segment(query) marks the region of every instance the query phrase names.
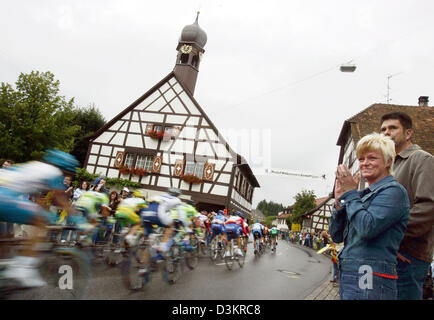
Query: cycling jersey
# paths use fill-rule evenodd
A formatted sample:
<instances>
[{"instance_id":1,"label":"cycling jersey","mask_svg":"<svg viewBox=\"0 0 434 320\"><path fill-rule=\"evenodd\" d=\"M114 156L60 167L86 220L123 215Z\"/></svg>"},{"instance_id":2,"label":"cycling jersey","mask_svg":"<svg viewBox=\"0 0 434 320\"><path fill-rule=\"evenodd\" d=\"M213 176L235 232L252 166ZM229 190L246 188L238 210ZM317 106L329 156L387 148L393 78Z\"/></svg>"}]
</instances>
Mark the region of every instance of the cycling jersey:
<instances>
[{"instance_id":1,"label":"cycling jersey","mask_svg":"<svg viewBox=\"0 0 434 320\"><path fill-rule=\"evenodd\" d=\"M278 236L278 232L279 232L277 228L275 227L273 227L270 232L271 236Z\"/></svg>"},{"instance_id":2,"label":"cycling jersey","mask_svg":"<svg viewBox=\"0 0 434 320\"><path fill-rule=\"evenodd\" d=\"M239 231L241 231L246 235L247 233L244 225L244 221L241 217L235 216L230 216L225 223L225 229L232 228L232 225L236 225L237 226Z\"/></svg>"},{"instance_id":3,"label":"cycling jersey","mask_svg":"<svg viewBox=\"0 0 434 320\"><path fill-rule=\"evenodd\" d=\"M140 222L139 210L143 209L147 207L147 202L141 198L133 197L124 199L120 202L118 206L115 214L116 218L121 219L131 224L136 224Z\"/></svg>"},{"instance_id":4,"label":"cycling jersey","mask_svg":"<svg viewBox=\"0 0 434 320\"><path fill-rule=\"evenodd\" d=\"M102 205L109 206L109 200L108 196L104 193L93 191L85 191L76 202L75 205L77 209L82 211L85 217L89 219L96 219L99 215L99 211Z\"/></svg>"},{"instance_id":5,"label":"cycling jersey","mask_svg":"<svg viewBox=\"0 0 434 320\"><path fill-rule=\"evenodd\" d=\"M158 196L149 199L148 207L140 210L140 215L144 224L145 229L148 234L153 232L152 224L157 225L163 227L167 227L171 225L173 221L171 214L171 210L175 208L182 203L180 199L174 196L167 194L166 195Z\"/></svg>"},{"instance_id":6,"label":"cycling jersey","mask_svg":"<svg viewBox=\"0 0 434 320\"><path fill-rule=\"evenodd\" d=\"M27 162L27 163L12 165L6 169L0 170L0 221L22 224L34 224L36 217L42 218L48 223L56 223L57 215L44 209L39 205L29 200L29 194L40 192L44 192L51 189L65 190L65 186L63 183L64 178L61 170L54 166L44 163L36 161Z\"/></svg>"}]
</instances>

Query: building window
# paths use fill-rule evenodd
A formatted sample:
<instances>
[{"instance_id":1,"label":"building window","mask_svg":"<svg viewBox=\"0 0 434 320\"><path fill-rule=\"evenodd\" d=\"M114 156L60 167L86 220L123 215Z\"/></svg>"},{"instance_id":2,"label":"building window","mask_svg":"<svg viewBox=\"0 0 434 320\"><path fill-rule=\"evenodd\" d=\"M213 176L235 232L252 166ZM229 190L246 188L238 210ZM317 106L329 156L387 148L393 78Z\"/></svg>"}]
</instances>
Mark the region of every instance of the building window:
<instances>
[{"instance_id":1,"label":"building window","mask_svg":"<svg viewBox=\"0 0 434 320\"><path fill-rule=\"evenodd\" d=\"M196 68L198 67L199 60L199 56L198 55L194 55L192 59L192 66Z\"/></svg>"},{"instance_id":2,"label":"building window","mask_svg":"<svg viewBox=\"0 0 434 320\"><path fill-rule=\"evenodd\" d=\"M131 169L133 167L135 155L130 153L127 153L125 157L124 166L125 166Z\"/></svg>"},{"instance_id":3,"label":"building window","mask_svg":"<svg viewBox=\"0 0 434 320\"><path fill-rule=\"evenodd\" d=\"M199 178L201 178L202 180L205 163L203 162L199 162L187 161L186 164L184 173L185 175L189 174L193 174Z\"/></svg>"},{"instance_id":4,"label":"building window","mask_svg":"<svg viewBox=\"0 0 434 320\"><path fill-rule=\"evenodd\" d=\"M136 164L135 168L141 168L147 171L152 171L154 157L152 156L148 156L138 155L137 157Z\"/></svg>"},{"instance_id":5,"label":"building window","mask_svg":"<svg viewBox=\"0 0 434 320\"><path fill-rule=\"evenodd\" d=\"M185 64L189 63L188 62L189 56L188 54L182 54L180 58L180 63Z\"/></svg>"}]
</instances>

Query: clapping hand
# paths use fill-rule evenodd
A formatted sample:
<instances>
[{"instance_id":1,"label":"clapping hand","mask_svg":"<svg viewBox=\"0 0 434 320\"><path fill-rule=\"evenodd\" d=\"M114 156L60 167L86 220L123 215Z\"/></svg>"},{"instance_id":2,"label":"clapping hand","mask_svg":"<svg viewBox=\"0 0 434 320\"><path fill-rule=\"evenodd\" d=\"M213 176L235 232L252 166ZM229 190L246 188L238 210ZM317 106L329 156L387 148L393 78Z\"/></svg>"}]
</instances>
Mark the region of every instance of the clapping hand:
<instances>
[{"instance_id":1,"label":"clapping hand","mask_svg":"<svg viewBox=\"0 0 434 320\"><path fill-rule=\"evenodd\" d=\"M354 178L351 173L347 167L343 164L337 166L335 185L335 194L334 192L335 200L335 207L340 210L340 206L338 202L338 198L343 194L348 191L353 190L357 190L360 179L360 175L358 172Z\"/></svg>"}]
</instances>

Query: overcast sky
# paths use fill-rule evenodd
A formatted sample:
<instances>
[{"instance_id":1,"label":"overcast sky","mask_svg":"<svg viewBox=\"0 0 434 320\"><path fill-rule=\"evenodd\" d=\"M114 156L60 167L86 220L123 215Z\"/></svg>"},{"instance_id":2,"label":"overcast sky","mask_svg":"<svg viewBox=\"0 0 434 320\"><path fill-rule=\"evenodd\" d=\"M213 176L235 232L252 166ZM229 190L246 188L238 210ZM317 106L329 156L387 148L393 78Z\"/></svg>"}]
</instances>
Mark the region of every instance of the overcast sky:
<instances>
[{"instance_id":1,"label":"overcast sky","mask_svg":"<svg viewBox=\"0 0 434 320\"><path fill-rule=\"evenodd\" d=\"M372 104L386 102L388 76L393 75L390 80L390 103L416 106L419 95L427 95L434 99L432 74L434 69L433 19L434 0L357 1L312 0L262 1L196 0L122 1L94 0L10 1L0 0L0 82L14 83L21 72L28 73L33 70L51 71L60 82L62 93L68 98L75 97L76 106L87 106L94 102L108 122L174 69L176 46L183 27L194 22L196 13L200 9L199 25L206 31L208 37L196 87L195 98L219 130L226 132L236 129L251 133L253 146L260 145L262 159L268 159L271 167L309 174L326 174L327 180L294 177L257 175L261 188L255 190L254 206L264 198L287 205L292 204L294 195L303 189L314 190L318 198L325 196L331 191L339 153L336 143L344 121ZM265 163L254 155L258 153L236 144L231 147L251 161L254 170L261 169ZM354 73L341 73L338 66L351 60L358 66ZM263 137L256 144L255 136Z\"/></svg>"}]
</instances>

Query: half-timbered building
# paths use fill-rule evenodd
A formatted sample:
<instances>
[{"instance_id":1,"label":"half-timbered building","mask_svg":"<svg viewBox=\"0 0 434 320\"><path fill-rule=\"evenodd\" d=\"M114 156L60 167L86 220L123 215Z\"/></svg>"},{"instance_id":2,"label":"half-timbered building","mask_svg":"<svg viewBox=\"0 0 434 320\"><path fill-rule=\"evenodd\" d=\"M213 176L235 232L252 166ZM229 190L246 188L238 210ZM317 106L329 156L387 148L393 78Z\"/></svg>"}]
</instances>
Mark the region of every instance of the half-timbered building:
<instances>
[{"instance_id":1,"label":"half-timbered building","mask_svg":"<svg viewBox=\"0 0 434 320\"><path fill-rule=\"evenodd\" d=\"M148 190L148 196L167 191L168 187L175 187L182 190L182 197L194 200L199 210L235 209L243 212L246 216L250 216L254 191L259 184L249 165L242 156L233 151L193 96L197 79L201 59L208 36L199 26L197 17L194 23L183 28L177 48L177 56L174 70L110 121L91 136L85 164L85 168L91 173L100 173L110 177L128 179L141 184L144 189Z\"/></svg>"},{"instance_id":2,"label":"half-timbered building","mask_svg":"<svg viewBox=\"0 0 434 320\"><path fill-rule=\"evenodd\" d=\"M312 232L316 233L329 230L328 228L331 216L333 203L334 203L334 198L330 195L331 196L316 199L316 204L317 206L313 209L307 212L302 215L303 220L302 225L302 232Z\"/></svg>"}]
</instances>

